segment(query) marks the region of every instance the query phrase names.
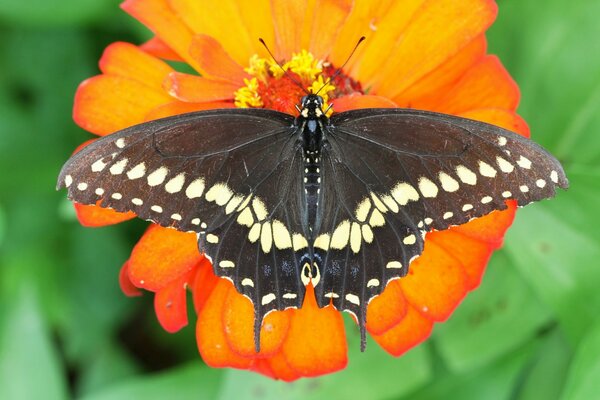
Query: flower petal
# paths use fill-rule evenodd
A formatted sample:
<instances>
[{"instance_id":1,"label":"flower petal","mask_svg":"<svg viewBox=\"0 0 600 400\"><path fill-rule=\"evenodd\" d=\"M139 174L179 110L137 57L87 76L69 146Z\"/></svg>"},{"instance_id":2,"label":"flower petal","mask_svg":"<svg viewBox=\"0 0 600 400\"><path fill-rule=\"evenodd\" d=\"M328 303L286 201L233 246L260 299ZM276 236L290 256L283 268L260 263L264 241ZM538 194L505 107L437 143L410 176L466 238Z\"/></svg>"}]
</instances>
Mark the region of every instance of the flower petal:
<instances>
[{"instance_id":1,"label":"flower petal","mask_svg":"<svg viewBox=\"0 0 600 400\"><path fill-rule=\"evenodd\" d=\"M381 67L381 52L373 51L365 55L358 77L365 86L371 86L375 93L393 98L455 54L490 26L497 14L497 6L493 0L439 0L426 2L413 14L406 28L402 31L402 35L395 38L392 46L384 47L390 52L390 56Z\"/></svg>"},{"instance_id":2,"label":"flower petal","mask_svg":"<svg viewBox=\"0 0 600 400\"><path fill-rule=\"evenodd\" d=\"M380 335L373 335L374 340L384 349L389 353L395 356L399 356L416 345L428 338L431 333L433 326L433 322L422 315L413 307L409 305L406 315L401 322L391 329Z\"/></svg>"},{"instance_id":3,"label":"flower petal","mask_svg":"<svg viewBox=\"0 0 600 400\"><path fill-rule=\"evenodd\" d=\"M174 280L167 285L156 292L154 299L154 305L156 314L160 324L168 332L175 333L188 324L187 311L187 292L186 288L195 271L192 271Z\"/></svg>"},{"instance_id":4,"label":"flower petal","mask_svg":"<svg viewBox=\"0 0 600 400\"><path fill-rule=\"evenodd\" d=\"M312 27L306 30L308 41L303 44L303 48L308 48L310 52L314 55L316 59L326 59L329 54L332 50L338 34L346 19L347 19L352 7L353 1L349 0L320 0L315 3L315 8L312 15L309 15L307 19L311 20Z\"/></svg>"},{"instance_id":5,"label":"flower petal","mask_svg":"<svg viewBox=\"0 0 600 400\"><path fill-rule=\"evenodd\" d=\"M253 359L240 356L231 350L225 336L225 328L222 318L227 297L230 291L236 290L231 283L224 279L220 279L208 298L207 302L198 314L196 329L196 336L199 351L203 359L209 366L216 367L230 367L246 369L252 365Z\"/></svg>"},{"instance_id":6,"label":"flower petal","mask_svg":"<svg viewBox=\"0 0 600 400\"><path fill-rule=\"evenodd\" d=\"M430 72L421 78L396 96L394 100L399 106L420 109L431 109L438 99L441 93L444 93L452 87L458 80L462 76L485 56L487 44L485 36L482 34L468 44L459 51Z\"/></svg>"},{"instance_id":7,"label":"flower petal","mask_svg":"<svg viewBox=\"0 0 600 400\"><path fill-rule=\"evenodd\" d=\"M239 87L235 83L219 80L215 80L183 73L173 72L167 78L164 82L164 87L173 97L186 102L209 102L222 100L233 99L234 93Z\"/></svg>"},{"instance_id":8,"label":"flower petal","mask_svg":"<svg viewBox=\"0 0 600 400\"><path fill-rule=\"evenodd\" d=\"M162 83L166 76L174 70L168 64L157 58L143 51L138 47L128 43L121 42L117 42L108 46L105 50L100 60L99 65L101 70L104 74L117 76L132 79L159 91L162 91Z\"/></svg>"},{"instance_id":9,"label":"flower petal","mask_svg":"<svg viewBox=\"0 0 600 400\"><path fill-rule=\"evenodd\" d=\"M505 232L512 223L516 213L516 203L513 201L506 201L508 209L503 211L495 211L483 217L473 220L468 223L452 228L465 235L491 244L496 248L501 247Z\"/></svg>"},{"instance_id":10,"label":"flower petal","mask_svg":"<svg viewBox=\"0 0 600 400\"><path fill-rule=\"evenodd\" d=\"M342 316L330 305L319 310L314 295L314 290L309 286L306 291L304 303L301 309L295 310L291 319L291 323L287 338L283 345L282 350L286 359L292 368L297 371L303 376L315 376L336 371L345 367L347 363L347 346Z\"/></svg>"},{"instance_id":11,"label":"flower petal","mask_svg":"<svg viewBox=\"0 0 600 400\"><path fill-rule=\"evenodd\" d=\"M396 108L397 106L395 103L387 98L381 96L367 95L362 95L358 93L353 93L353 94L337 98L331 101L334 111L339 113L340 112L356 109L367 108Z\"/></svg>"},{"instance_id":12,"label":"flower petal","mask_svg":"<svg viewBox=\"0 0 600 400\"><path fill-rule=\"evenodd\" d=\"M87 227L99 227L111 225L135 218L136 214L132 212L119 212L112 209L100 207L99 204L102 201L98 201L95 205L86 205L75 203L74 204L76 215L81 225Z\"/></svg>"},{"instance_id":13,"label":"flower petal","mask_svg":"<svg viewBox=\"0 0 600 400\"><path fill-rule=\"evenodd\" d=\"M269 313L265 318L260 333L260 353L255 353L254 330L254 309L252 304L249 299L240 294L237 291L233 290L229 292L224 308L223 323L225 327L226 337L230 347L235 352L246 357L268 357L273 355L278 351L287 335L290 323L290 318L291 312L283 311L276 311Z\"/></svg>"},{"instance_id":14,"label":"flower petal","mask_svg":"<svg viewBox=\"0 0 600 400\"><path fill-rule=\"evenodd\" d=\"M212 265L207 258L203 257L196 266L196 273L193 284L192 284L193 300L196 313L199 313L206 303L213 290L221 279L214 274Z\"/></svg>"},{"instance_id":15,"label":"flower petal","mask_svg":"<svg viewBox=\"0 0 600 400\"><path fill-rule=\"evenodd\" d=\"M121 8L141 22L153 32L165 43L197 71L201 73L203 72L190 55L189 50L192 40L193 33L180 19L169 5L167 0L127 0L121 4Z\"/></svg>"},{"instance_id":16,"label":"flower petal","mask_svg":"<svg viewBox=\"0 0 600 400\"><path fill-rule=\"evenodd\" d=\"M264 361L268 362L271 369L272 375L273 378L280 379L287 382L290 382L297 379L301 377L298 371L291 367L289 363L286 359L284 353L281 351L276 353L273 357L269 358Z\"/></svg>"},{"instance_id":17,"label":"flower petal","mask_svg":"<svg viewBox=\"0 0 600 400\"><path fill-rule=\"evenodd\" d=\"M289 59L291 54L300 52L302 44L302 28L307 7L307 0L295 0L293 1L271 1L272 16L275 33L275 55L278 60L285 59Z\"/></svg>"},{"instance_id":18,"label":"flower petal","mask_svg":"<svg viewBox=\"0 0 600 400\"><path fill-rule=\"evenodd\" d=\"M432 241L429 234L425 242L425 248L421 256L411 263L408 275L398 281L406 298L407 302L428 318L435 321L444 321L467 293L467 276L460 263L449 253L435 243L435 236Z\"/></svg>"},{"instance_id":19,"label":"flower petal","mask_svg":"<svg viewBox=\"0 0 600 400\"><path fill-rule=\"evenodd\" d=\"M162 91L151 89L146 85L134 80L115 76L101 75L89 79L81 83L76 93L73 114L74 121L81 127L91 132L102 136L136 124L142 122L149 111L161 105L172 101L172 98Z\"/></svg>"},{"instance_id":20,"label":"flower petal","mask_svg":"<svg viewBox=\"0 0 600 400\"><path fill-rule=\"evenodd\" d=\"M244 71L240 64L236 63L224 49L220 43L210 36L201 34L194 36L190 50L191 55L205 72L204 76L209 77L218 78L232 82L241 87L244 83L243 79L249 76Z\"/></svg>"},{"instance_id":21,"label":"flower petal","mask_svg":"<svg viewBox=\"0 0 600 400\"><path fill-rule=\"evenodd\" d=\"M460 114L473 109L490 108L498 108L510 110L515 110L518 104L520 95L518 87L496 56L486 56L463 76L455 85L440 96L437 103L433 105L432 110L450 114Z\"/></svg>"},{"instance_id":22,"label":"flower petal","mask_svg":"<svg viewBox=\"0 0 600 400\"><path fill-rule=\"evenodd\" d=\"M185 62L175 51L159 38L155 36L144 43L139 47L144 51L156 57L168 60L180 62Z\"/></svg>"},{"instance_id":23,"label":"flower petal","mask_svg":"<svg viewBox=\"0 0 600 400\"><path fill-rule=\"evenodd\" d=\"M205 110L229 108L235 108L233 102L220 101L216 102L191 103L179 101L175 101L160 106L150 111L145 117L145 121L149 121L170 116Z\"/></svg>"},{"instance_id":24,"label":"flower petal","mask_svg":"<svg viewBox=\"0 0 600 400\"><path fill-rule=\"evenodd\" d=\"M511 111L495 108L483 108L481 109L471 110L459 114L459 116L493 124L509 130L528 138L530 137L530 130L526 122L517 114Z\"/></svg>"},{"instance_id":25,"label":"flower petal","mask_svg":"<svg viewBox=\"0 0 600 400\"><path fill-rule=\"evenodd\" d=\"M129 263L129 273L131 281L137 286L152 291L158 291L193 268L203 257L199 252L197 247L196 234L181 232L174 229L165 228L153 224L147 230L132 251Z\"/></svg>"},{"instance_id":26,"label":"flower petal","mask_svg":"<svg viewBox=\"0 0 600 400\"><path fill-rule=\"evenodd\" d=\"M392 281L387 286L383 292L369 303L367 311L367 330L372 334L381 334L395 326L405 317L407 310L407 305L401 287L397 281Z\"/></svg>"},{"instance_id":27,"label":"flower petal","mask_svg":"<svg viewBox=\"0 0 600 400\"><path fill-rule=\"evenodd\" d=\"M119 282L121 290L126 296L131 297L142 296L142 292L138 287L134 286L129 277L129 263L127 260L123 265L120 271L119 276Z\"/></svg>"},{"instance_id":28,"label":"flower petal","mask_svg":"<svg viewBox=\"0 0 600 400\"><path fill-rule=\"evenodd\" d=\"M214 37L239 65L245 65L252 54L252 51L258 38L251 38L242 20L239 9L235 1L230 0L210 1L202 2L186 0L169 0L170 5L182 21L196 34L201 33Z\"/></svg>"}]
</instances>

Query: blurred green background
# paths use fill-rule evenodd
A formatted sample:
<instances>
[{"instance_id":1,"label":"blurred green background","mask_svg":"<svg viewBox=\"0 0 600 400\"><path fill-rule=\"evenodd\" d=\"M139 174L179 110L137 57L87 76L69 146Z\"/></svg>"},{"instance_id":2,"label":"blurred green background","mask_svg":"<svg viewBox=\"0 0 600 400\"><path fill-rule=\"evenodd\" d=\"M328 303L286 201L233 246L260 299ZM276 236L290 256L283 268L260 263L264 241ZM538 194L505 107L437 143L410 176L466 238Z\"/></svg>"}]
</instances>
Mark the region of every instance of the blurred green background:
<instances>
[{"instance_id":1,"label":"blurred green background","mask_svg":"<svg viewBox=\"0 0 600 400\"><path fill-rule=\"evenodd\" d=\"M600 399L600 106L600 1L596 0L499 0L500 16L489 32L490 52L498 54L523 91L520 112L530 124L533 138L553 152L564 164L572 186L568 192L520 211L503 248L494 255L481 287L467 298L449 321L436 327L431 340L398 359L387 355L372 342L365 354L360 353L354 328L350 332L350 364L345 372L286 385L243 371L209 369L197 355L193 325L174 335L164 333L154 318L151 296L128 300L118 288L118 270L145 224L139 221L95 230L79 227L64 192L54 192L56 173L73 149L88 136L70 120L74 91L82 80L98 73L97 62L107 44L119 40L139 43L148 37L148 31L118 8L117 0L61 0L60 4L43 0L4 0L0 6L0 399L82 399L244 398L482 399Z\"/></svg>"}]
</instances>

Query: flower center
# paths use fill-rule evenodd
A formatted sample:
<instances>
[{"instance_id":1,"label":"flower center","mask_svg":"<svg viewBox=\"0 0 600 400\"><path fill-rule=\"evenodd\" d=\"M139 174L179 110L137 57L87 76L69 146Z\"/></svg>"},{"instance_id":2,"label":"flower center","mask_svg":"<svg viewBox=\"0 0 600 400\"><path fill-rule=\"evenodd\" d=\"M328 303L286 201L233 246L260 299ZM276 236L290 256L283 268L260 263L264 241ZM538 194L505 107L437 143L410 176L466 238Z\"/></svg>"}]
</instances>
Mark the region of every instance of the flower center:
<instances>
[{"instance_id":1,"label":"flower center","mask_svg":"<svg viewBox=\"0 0 600 400\"><path fill-rule=\"evenodd\" d=\"M280 67L272 60L259 57L255 55L250 58L249 67L244 70L252 77L244 80L245 86L235 91L235 106L241 108L267 108L291 114L297 114L295 106L299 104L299 99L306 94L293 80L286 76ZM290 60L282 64L283 70L311 93L318 93L323 99L324 103L323 110L329 107L328 102L336 98L354 93L363 93L361 84L342 72L330 80L338 69L330 63L323 60L316 60L313 55L304 49L300 53L294 54Z\"/></svg>"}]
</instances>

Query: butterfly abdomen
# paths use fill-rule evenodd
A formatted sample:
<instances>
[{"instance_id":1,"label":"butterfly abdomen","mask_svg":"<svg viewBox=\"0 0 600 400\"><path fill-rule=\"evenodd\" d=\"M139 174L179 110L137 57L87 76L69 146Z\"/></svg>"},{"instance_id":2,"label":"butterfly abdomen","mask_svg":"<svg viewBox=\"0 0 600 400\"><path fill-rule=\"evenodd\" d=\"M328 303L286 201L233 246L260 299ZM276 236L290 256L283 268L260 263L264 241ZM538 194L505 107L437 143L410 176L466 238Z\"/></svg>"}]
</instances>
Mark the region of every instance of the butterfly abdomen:
<instances>
[{"instance_id":1,"label":"butterfly abdomen","mask_svg":"<svg viewBox=\"0 0 600 400\"><path fill-rule=\"evenodd\" d=\"M321 164L320 151L305 151L304 166L304 187L306 199L308 227L314 227L316 219L321 183Z\"/></svg>"}]
</instances>

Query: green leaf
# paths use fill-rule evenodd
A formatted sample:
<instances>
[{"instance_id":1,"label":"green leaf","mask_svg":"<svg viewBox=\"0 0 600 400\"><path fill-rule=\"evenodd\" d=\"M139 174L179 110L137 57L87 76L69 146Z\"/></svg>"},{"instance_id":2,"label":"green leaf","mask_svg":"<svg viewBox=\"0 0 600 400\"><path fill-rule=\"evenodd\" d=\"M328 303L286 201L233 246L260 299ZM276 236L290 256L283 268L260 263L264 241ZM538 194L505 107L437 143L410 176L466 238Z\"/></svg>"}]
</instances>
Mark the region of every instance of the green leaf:
<instances>
[{"instance_id":1,"label":"green leaf","mask_svg":"<svg viewBox=\"0 0 600 400\"><path fill-rule=\"evenodd\" d=\"M96 19L105 15L119 3L112 0L63 0L59 3L40 0L18 1L4 1L0 3L0 18L15 23L36 26L47 26L80 24Z\"/></svg>"},{"instance_id":2,"label":"green leaf","mask_svg":"<svg viewBox=\"0 0 600 400\"><path fill-rule=\"evenodd\" d=\"M510 261L504 252L500 251L495 254L489 264L481 286L468 296L448 321L436 327L434 334L436 346L450 369L457 372L478 368L513 350L532 338L535 332L550 320L550 314L536 298L532 291L510 265Z\"/></svg>"},{"instance_id":3,"label":"green leaf","mask_svg":"<svg viewBox=\"0 0 600 400\"><path fill-rule=\"evenodd\" d=\"M600 385L599 381L600 373L600 336L600 323L598 320L595 325L590 329L578 347L569 372L565 389L563 399L568 400L585 400L598 398L600 391Z\"/></svg>"},{"instance_id":4,"label":"green leaf","mask_svg":"<svg viewBox=\"0 0 600 400\"><path fill-rule=\"evenodd\" d=\"M167 372L136 377L82 397L81 400L129 400L133 399L156 400L214 399L222 378L222 370L214 369L202 366L198 361L185 366L171 369Z\"/></svg>"},{"instance_id":5,"label":"green leaf","mask_svg":"<svg viewBox=\"0 0 600 400\"><path fill-rule=\"evenodd\" d=\"M67 387L66 378L46 325L37 302L35 292L26 280L22 280L18 286L6 291L1 298L2 302L0 325L0 399L67 399Z\"/></svg>"}]
</instances>

